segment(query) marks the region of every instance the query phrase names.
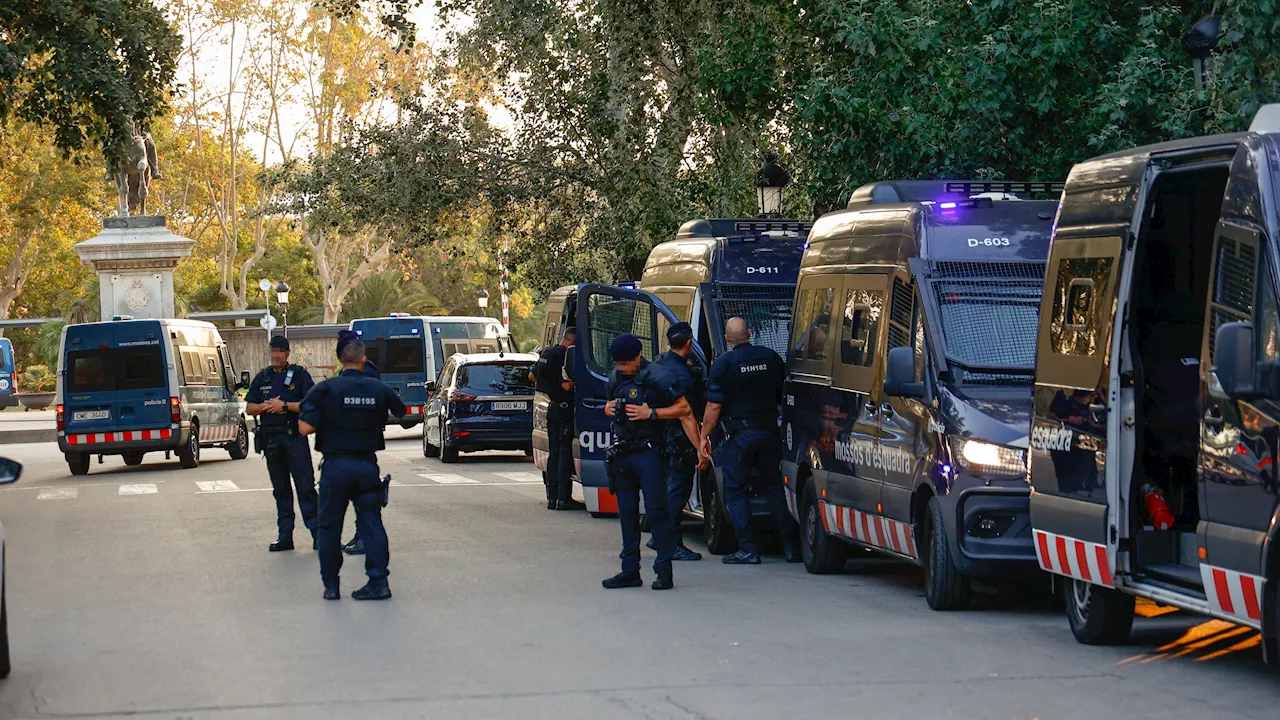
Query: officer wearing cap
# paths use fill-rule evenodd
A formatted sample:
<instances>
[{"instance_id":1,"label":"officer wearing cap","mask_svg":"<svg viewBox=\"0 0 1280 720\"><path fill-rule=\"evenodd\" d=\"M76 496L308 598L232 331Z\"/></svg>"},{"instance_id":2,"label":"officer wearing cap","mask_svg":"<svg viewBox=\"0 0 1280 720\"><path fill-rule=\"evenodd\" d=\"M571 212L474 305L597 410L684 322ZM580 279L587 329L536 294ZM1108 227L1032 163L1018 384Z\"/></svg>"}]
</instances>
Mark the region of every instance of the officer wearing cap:
<instances>
[{"instance_id":1,"label":"officer wearing cap","mask_svg":"<svg viewBox=\"0 0 1280 720\"><path fill-rule=\"evenodd\" d=\"M269 545L270 552L294 550L293 533L295 523L294 494L290 484L290 475L297 492L297 499L305 527L312 532L314 548L317 510L317 495L309 443L299 432L298 417L300 404L315 383L305 368L289 363L290 341L279 335L270 339L270 366L262 370L252 381L246 397L246 413L258 418L259 445L264 453L276 503L278 532L277 540Z\"/></svg>"},{"instance_id":2,"label":"officer wearing cap","mask_svg":"<svg viewBox=\"0 0 1280 720\"><path fill-rule=\"evenodd\" d=\"M566 327L559 343L544 350L529 374L537 391L547 395L549 402L547 413L548 455L545 479L547 506L548 510L579 510L586 507L572 498L572 476L573 468L572 445L574 434L574 384L564 373L568 348L575 346L576 328Z\"/></svg>"},{"instance_id":3,"label":"officer wearing cap","mask_svg":"<svg viewBox=\"0 0 1280 720\"><path fill-rule=\"evenodd\" d=\"M351 595L356 600L382 600L392 597L388 582L389 545L381 517L384 487L379 475L376 452L384 448L383 430L388 412L403 420L408 409L389 386L362 373L366 360L364 344L353 331L339 332L337 353L343 369L340 374L317 385L303 402L299 425L303 434L317 434L317 449L325 456L321 467L319 523L319 556L325 599L339 599L339 573L343 560L340 535L347 504L355 505L356 525L365 548L368 583Z\"/></svg>"},{"instance_id":4,"label":"officer wearing cap","mask_svg":"<svg viewBox=\"0 0 1280 720\"><path fill-rule=\"evenodd\" d=\"M699 433L697 418L701 417L704 403L705 381L701 367L692 356L692 329L688 322L680 322L671 326L666 333L670 349L656 358L654 363L671 373L678 381L682 394L690 404L692 411L690 415L666 423L664 450L668 496L667 507L673 526L673 534L676 544L672 560L681 561L701 561L702 555L684 546L680 528L683 509L689 501L696 470L702 465L697 448ZM655 546L655 541L651 538L648 545L652 550Z\"/></svg>"},{"instance_id":5,"label":"officer wearing cap","mask_svg":"<svg viewBox=\"0 0 1280 720\"><path fill-rule=\"evenodd\" d=\"M661 448L665 438L665 421L678 420L692 413L677 379L661 366L647 362L642 356L642 342L634 335L622 334L611 343L610 354L616 366L610 374L605 414L612 419L612 443L605 453L610 489L617 497L623 540L621 573L601 582L605 589L637 587L643 584L639 573L640 549L640 492L644 494L645 509L653 535L657 557L653 565L657 578L651 586L655 591L673 588L672 557L675 547L672 523L668 514L666 485Z\"/></svg>"},{"instance_id":6,"label":"officer wearing cap","mask_svg":"<svg viewBox=\"0 0 1280 720\"><path fill-rule=\"evenodd\" d=\"M726 437L720 448L720 464L723 476L725 504L737 537L739 549L721 560L727 564L760 564L751 523L752 518L750 488L752 469L759 467L763 489L782 538L787 562L801 562L797 524L788 511L780 471L781 442L778 429L778 408L782 400L785 369L781 357L770 348L750 344L750 330L742 318L734 317L726 325L725 338L732 349L715 360L709 372L707 399L699 446L703 459L709 461L711 453L710 436L720 420Z\"/></svg>"},{"instance_id":7,"label":"officer wearing cap","mask_svg":"<svg viewBox=\"0 0 1280 720\"><path fill-rule=\"evenodd\" d=\"M351 555L363 555L365 551L363 543L360 537L359 528L357 527L354 537L342 547L344 553ZM380 373L375 365L366 359L362 370L362 374L367 377L380 380Z\"/></svg>"}]
</instances>

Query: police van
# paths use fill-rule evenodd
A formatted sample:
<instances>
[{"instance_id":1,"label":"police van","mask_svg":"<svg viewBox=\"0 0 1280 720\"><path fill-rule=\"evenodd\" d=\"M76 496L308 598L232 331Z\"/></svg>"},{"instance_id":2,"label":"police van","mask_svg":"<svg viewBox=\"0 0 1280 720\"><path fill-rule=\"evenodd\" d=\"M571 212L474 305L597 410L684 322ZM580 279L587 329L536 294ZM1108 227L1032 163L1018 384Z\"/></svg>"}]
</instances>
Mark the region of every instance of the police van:
<instances>
[{"instance_id":1,"label":"police van","mask_svg":"<svg viewBox=\"0 0 1280 720\"><path fill-rule=\"evenodd\" d=\"M673 322L689 322L694 329L694 358L706 368L725 348L723 330L728 317L743 316L752 327L752 342L784 352L790 326L791 302L803 244L812 223L778 219L699 219L684 223L674 239L653 247L637 288L586 285L561 287L550 295L542 345L557 343L564 328L572 324L578 330L576 350L569 354L569 369L575 381L575 470L588 510L596 515L617 513L616 499L608 492L603 453L612 441L609 420L603 413L608 375L614 366L607 349L614 336L631 331L642 339L644 358L651 360L666 349L665 331ZM723 507L719 470L704 473L695 487L688 511L703 519L708 548L715 553L732 552L735 539ZM547 458L546 396L535 395L534 438L535 460L544 472ZM754 508L759 516L769 515L762 497Z\"/></svg>"},{"instance_id":2,"label":"police van","mask_svg":"<svg viewBox=\"0 0 1280 720\"><path fill-rule=\"evenodd\" d=\"M351 322L349 328L360 336L366 348L367 359L378 368L382 381L394 389L409 410L407 427L422 422L422 415L429 396L428 383L434 382L450 356L456 353L478 353L515 352L510 336L499 320L485 317L453 316L411 316L406 313L391 313L388 317L356 319ZM401 425L401 420L389 417L387 423Z\"/></svg>"},{"instance_id":3,"label":"police van","mask_svg":"<svg viewBox=\"0 0 1280 720\"><path fill-rule=\"evenodd\" d=\"M13 407L18 404L16 383L17 384L15 361L11 340L4 338L0 338L0 408Z\"/></svg>"},{"instance_id":4,"label":"police van","mask_svg":"<svg viewBox=\"0 0 1280 720\"><path fill-rule=\"evenodd\" d=\"M810 234L795 293L792 330L785 354L788 368L783 414L783 470L789 506L802 527L802 557L810 573L831 573L843 568L850 548L864 548L919 564L925 569L926 601L936 610L959 608L970 602L972 578L1006 579L1035 573L1025 467L1037 322L1056 202L1029 197L1056 195L1061 184L958 181L904 181L867 184L854 192L847 209L820 217Z\"/></svg>"},{"instance_id":5,"label":"police van","mask_svg":"<svg viewBox=\"0 0 1280 720\"><path fill-rule=\"evenodd\" d=\"M69 325L62 329L57 385L56 422L58 443L73 476L88 474L91 456L121 455L128 466L139 465L147 452L175 453L184 469L198 466L201 448L216 447L227 450L233 459L244 459L249 453L248 427L236 390L249 384L247 371L237 378L226 346L214 325L199 321L173 319L151 320L116 319L106 322Z\"/></svg>"},{"instance_id":6,"label":"police van","mask_svg":"<svg viewBox=\"0 0 1280 720\"><path fill-rule=\"evenodd\" d=\"M1280 252L1280 105L1264 106L1248 133L1192 138L1129 150L1081 162L1071 171L1058 213L1039 324L1030 468L1032 524L1039 567L1065 578L1067 617L1075 638L1084 643L1116 643L1129 636L1137 596L1259 629L1266 660L1280 663L1280 483L1276 480L1280 411Z\"/></svg>"}]
</instances>

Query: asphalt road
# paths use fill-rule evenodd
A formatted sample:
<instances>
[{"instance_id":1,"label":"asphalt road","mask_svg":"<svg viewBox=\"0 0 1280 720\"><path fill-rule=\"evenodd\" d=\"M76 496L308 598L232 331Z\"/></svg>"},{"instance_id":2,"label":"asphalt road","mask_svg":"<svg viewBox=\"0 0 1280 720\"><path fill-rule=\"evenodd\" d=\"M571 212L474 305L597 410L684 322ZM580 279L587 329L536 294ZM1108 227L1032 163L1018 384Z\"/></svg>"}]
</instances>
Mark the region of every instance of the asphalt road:
<instances>
[{"instance_id":1,"label":"asphalt road","mask_svg":"<svg viewBox=\"0 0 1280 720\"><path fill-rule=\"evenodd\" d=\"M392 547L390 603L324 602L315 552L266 553L274 534L274 510L261 457L232 462L221 451L206 451L200 468L186 471L157 454L135 469L112 457L86 477L71 478L54 445L7 445L0 452L27 464L22 481L0 490L0 514L7 542L7 593L14 671L0 686L0 718L520 718L645 718L659 720L813 717L904 718L1275 718L1280 704L1280 674L1261 664L1255 633L1178 612L1140 621L1128 646L1099 648L1075 644L1059 607L1009 594L993 596L972 611L942 614L927 609L918 570L875 560L852 561L844 574L819 578L774 556L758 567L728 567L716 561L676 565L675 591L601 590L598 581L617 571L617 521L546 510L536 470L522 455L467 456L450 467L421 457L417 439L391 441L382 464L399 482L385 516ZM349 562L343 572L344 596L363 583L362 564Z\"/></svg>"}]
</instances>

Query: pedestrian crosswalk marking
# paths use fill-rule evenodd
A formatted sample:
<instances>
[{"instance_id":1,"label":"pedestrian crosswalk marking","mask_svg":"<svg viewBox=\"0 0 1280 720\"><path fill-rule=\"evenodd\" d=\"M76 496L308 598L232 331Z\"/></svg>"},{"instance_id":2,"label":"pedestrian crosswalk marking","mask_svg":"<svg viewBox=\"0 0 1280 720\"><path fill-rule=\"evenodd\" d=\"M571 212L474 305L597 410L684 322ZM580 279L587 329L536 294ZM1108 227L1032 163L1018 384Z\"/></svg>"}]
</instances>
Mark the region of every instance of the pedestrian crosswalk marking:
<instances>
[{"instance_id":1,"label":"pedestrian crosswalk marking","mask_svg":"<svg viewBox=\"0 0 1280 720\"><path fill-rule=\"evenodd\" d=\"M526 483L541 483L543 480L541 473L529 472L499 472L501 473L493 473L498 476L515 482Z\"/></svg>"},{"instance_id":2,"label":"pedestrian crosswalk marking","mask_svg":"<svg viewBox=\"0 0 1280 720\"><path fill-rule=\"evenodd\" d=\"M232 481L228 480L217 480L215 481L196 481L197 486L199 487L201 492L211 493L226 492L237 492L241 489Z\"/></svg>"},{"instance_id":3,"label":"pedestrian crosswalk marking","mask_svg":"<svg viewBox=\"0 0 1280 720\"><path fill-rule=\"evenodd\" d=\"M78 495L78 488L73 487L71 488L47 489L40 492L37 498L39 500L68 499L75 499Z\"/></svg>"},{"instance_id":4,"label":"pedestrian crosswalk marking","mask_svg":"<svg viewBox=\"0 0 1280 720\"><path fill-rule=\"evenodd\" d=\"M479 484L478 480L455 474L425 473L418 473L419 477L441 484Z\"/></svg>"},{"instance_id":5,"label":"pedestrian crosswalk marking","mask_svg":"<svg viewBox=\"0 0 1280 720\"><path fill-rule=\"evenodd\" d=\"M154 484L127 484L119 486L118 494L121 496L135 495L158 494L158 487Z\"/></svg>"}]
</instances>

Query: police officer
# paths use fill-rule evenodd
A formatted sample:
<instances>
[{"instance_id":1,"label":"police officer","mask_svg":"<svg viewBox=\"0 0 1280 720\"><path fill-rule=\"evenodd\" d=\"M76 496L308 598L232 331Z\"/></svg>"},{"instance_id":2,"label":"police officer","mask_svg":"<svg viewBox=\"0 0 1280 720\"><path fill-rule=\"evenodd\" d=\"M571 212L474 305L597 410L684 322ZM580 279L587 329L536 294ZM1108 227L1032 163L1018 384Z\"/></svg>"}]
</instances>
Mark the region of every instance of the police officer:
<instances>
[{"instance_id":1,"label":"police officer","mask_svg":"<svg viewBox=\"0 0 1280 720\"><path fill-rule=\"evenodd\" d=\"M576 329L567 326L558 344L544 350L539 360L531 370L530 374L538 391L547 395L550 402L547 413L547 425L549 452L545 484L548 510L579 510L586 506L572 499L572 476L573 468L572 445L574 434L574 383L566 377L564 372L567 350L575 345Z\"/></svg>"},{"instance_id":2,"label":"police officer","mask_svg":"<svg viewBox=\"0 0 1280 720\"><path fill-rule=\"evenodd\" d=\"M286 337L276 336L270 339L270 366L258 373L252 382L246 397L246 413L259 418L258 431L272 486L277 508L278 538L268 547L271 552L292 550L295 521L293 492L289 481L292 476L304 525L312 534L314 548L316 544L317 495L309 443L298 430L298 414L300 404L315 383L305 368L289 363L290 345Z\"/></svg>"},{"instance_id":3,"label":"police officer","mask_svg":"<svg viewBox=\"0 0 1280 720\"><path fill-rule=\"evenodd\" d=\"M389 546L381 515L385 488L380 480L376 452L384 448L383 430L388 412L402 420L408 410L390 387L363 374L362 369L366 361L364 344L353 331L339 332L337 351L343 369L340 374L317 385L303 402L299 425L303 434L317 434L317 448L324 456L320 480L319 555L325 599L339 599L339 573L343 560L340 535L347 504L355 505L357 527L366 551L365 569L369 579L366 585L351 595L356 600L382 600L392 597L388 582Z\"/></svg>"},{"instance_id":4,"label":"police officer","mask_svg":"<svg viewBox=\"0 0 1280 720\"><path fill-rule=\"evenodd\" d=\"M682 394L691 405L692 413L677 420L667 421L664 445L668 497L667 508L673 524L673 534L676 544L672 560L681 561L701 561L702 555L684 546L680 528L683 509L689 501L696 471L702 464L697 448L699 433L697 420L701 415L704 403L705 381L701 368L692 357L692 328L687 322L680 322L671 326L666 333L670 349L656 358L654 362L677 378ZM651 538L647 546L655 549L655 541Z\"/></svg>"},{"instance_id":5,"label":"police officer","mask_svg":"<svg viewBox=\"0 0 1280 720\"><path fill-rule=\"evenodd\" d=\"M743 318L733 317L726 324L726 341L733 349L716 359L709 372L707 399L699 446L704 461L710 459L711 449L709 437L722 418L726 437L721 447L721 467L723 474L725 504L737 537L739 549L721 560L727 564L760 564L760 559L751 525L750 481L752 469L758 467L762 474L762 484L782 539L787 562L800 562L798 527L787 508L780 470L780 438L778 428L778 408L783 396L784 365L780 356L768 347L750 345L750 331Z\"/></svg>"},{"instance_id":6,"label":"police officer","mask_svg":"<svg viewBox=\"0 0 1280 720\"><path fill-rule=\"evenodd\" d=\"M359 529L357 526L355 534L351 541L342 546L343 552L349 555L363 555L365 551L363 543L360 537ZM375 365L366 359L362 371L363 375L373 379L380 380L380 373Z\"/></svg>"},{"instance_id":7,"label":"police officer","mask_svg":"<svg viewBox=\"0 0 1280 720\"><path fill-rule=\"evenodd\" d=\"M654 538L657 554L653 567L658 577L651 586L655 591L673 588L672 557L675 546L672 523L668 514L666 485L661 448L665 438L665 422L691 415L690 405L683 396L677 379L659 365L648 363L642 356L642 343L633 334L622 334L611 343L610 354L617 367L610 373L608 398L604 413L611 418L613 440L605 455L610 489L617 497L623 540L621 573L601 582L605 589L637 587L643 584L639 573L640 549L640 492L644 493L645 509Z\"/></svg>"}]
</instances>

